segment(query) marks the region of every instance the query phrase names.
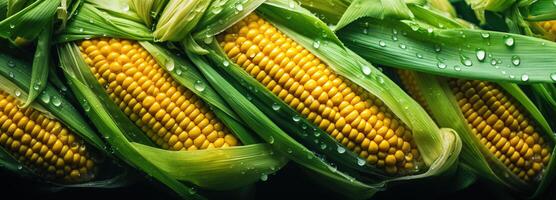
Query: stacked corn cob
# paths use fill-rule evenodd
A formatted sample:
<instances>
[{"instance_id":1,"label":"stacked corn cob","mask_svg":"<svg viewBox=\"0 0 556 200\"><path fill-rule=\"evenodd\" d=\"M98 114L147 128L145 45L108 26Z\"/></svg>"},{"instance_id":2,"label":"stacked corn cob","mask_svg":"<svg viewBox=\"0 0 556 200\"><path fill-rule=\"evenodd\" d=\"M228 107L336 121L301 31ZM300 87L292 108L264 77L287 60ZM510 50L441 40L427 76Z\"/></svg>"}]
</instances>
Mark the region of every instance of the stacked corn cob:
<instances>
[{"instance_id":1,"label":"stacked corn cob","mask_svg":"<svg viewBox=\"0 0 556 200\"><path fill-rule=\"evenodd\" d=\"M9 166L20 164L31 172L57 184L94 183L101 170L96 156L111 155L150 175L184 198L204 198L189 186L215 190L235 189L267 177L286 163L286 157L308 169L320 183L337 191L350 191L348 197L368 199L391 183L423 184L420 179L454 179L454 188L464 188L473 180L460 177L466 173L456 170L469 170L497 184L502 184L526 196L534 196L543 191L553 175L554 137L549 124L535 104L516 85L491 81L484 74L446 72L444 61L455 62L454 71L461 71L460 63L466 66L484 65L485 56L494 57L481 48L476 49L478 62L472 62L464 55L471 45L459 48L460 57L454 58L455 48L445 46L471 36L471 42L502 38L506 49L488 47L488 51L508 57L509 50L513 64L519 72L521 50L513 44L515 35L465 30L449 1L413 2L393 1L389 4L378 6L370 2L355 1L351 4L340 0L330 2L348 11L331 12L328 5L319 10L320 3L305 1L300 3L340 24L339 37L324 23L296 3L284 0L262 1L115 1L108 4L101 0L89 0L73 4L79 12L69 14L76 17L68 21L68 1L0 3L0 7L8 6L7 15L0 14L0 27L6 27L14 12L29 10L42 6L47 10L58 9L64 30L56 37L61 68L75 97L85 111L56 112L57 103L32 101L46 88L46 67L50 36L53 31L50 25L44 31L25 33L19 28L1 36L20 46L39 37L32 72L22 83L0 66L0 82L28 88L29 96L23 104L18 94L8 93L10 86L0 86L0 158L8 160ZM377 63L455 77L443 78L399 69L396 74L408 95L386 76L357 54ZM469 1L484 22L484 10L502 11L514 5L514 1ZM375 26L393 27L391 41L422 44L417 48L401 43L399 51L386 50L373 55L367 39L379 49L387 47L384 30ZM420 59L401 64L398 60L384 62L387 53L397 52L407 60L407 49L420 50L434 42L434 51L410 53ZM556 34L553 20L538 23L548 36ZM434 69L413 67L424 57L435 62ZM99 131L90 130L80 114L86 114ZM522 74L522 82L544 80L533 75ZM50 12L36 24L49 24L54 12ZM352 34L354 22L363 25L362 33ZM525 37L518 37L526 45L538 41ZM154 44L167 40L172 50ZM492 80L514 80L504 77L497 72ZM375 33L368 34L369 21L373 23ZM69 94L66 103L70 108L74 97ZM458 167L459 150L464 167ZM356 53L344 46L343 42L356 49ZM34 23L14 20L19 24L28 25ZM362 10L382 8L374 13ZM430 12L424 4L437 8ZM230 184L230 180L241 180L236 185ZM556 73L548 76L556 82ZM500 62L493 58L497 70ZM436 124L456 130L438 128ZM458 30L461 38L453 36ZM103 149L103 142L111 147ZM410 39L427 34L421 39ZM454 37L454 41L441 40Z\"/></svg>"}]
</instances>

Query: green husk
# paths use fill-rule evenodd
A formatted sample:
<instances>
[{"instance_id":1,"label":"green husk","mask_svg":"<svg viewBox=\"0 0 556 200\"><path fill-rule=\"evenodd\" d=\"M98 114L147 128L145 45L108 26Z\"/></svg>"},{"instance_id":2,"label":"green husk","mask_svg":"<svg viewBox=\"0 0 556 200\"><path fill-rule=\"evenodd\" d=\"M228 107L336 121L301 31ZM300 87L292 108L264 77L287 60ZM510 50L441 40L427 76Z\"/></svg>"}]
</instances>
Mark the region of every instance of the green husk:
<instances>
[{"instance_id":1,"label":"green husk","mask_svg":"<svg viewBox=\"0 0 556 200\"><path fill-rule=\"evenodd\" d=\"M79 9L77 14L70 20L66 28L62 33L57 36L56 41L60 43L65 42L87 39L94 37L111 37L124 38L136 40L143 40L152 41L153 37L151 31L144 23L142 18L137 13L130 9L129 5L127 0L110 1L106 0L88 0Z\"/></svg>"},{"instance_id":2,"label":"green husk","mask_svg":"<svg viewBox=\"0 0 556 200\"><path fill-rule=\"evenodd\" d=\"M194 34L197 43L207 50L208 54L198 55L188 45L184 45L188 55L214 87L243 120L247 122L260 136L277 150L286 155L292 160L317 174L324 181L318 181L342 192L350 198L369 198L389 184L428 177L437 177L454 168L461 144L458 137L451 130L439 130L422 109L381 72L346 48L341 43L324 23L299 6L291 6L288 1L268 1L256 8L256 12L298 43L305 47L330 66L333 70L356 83L385 102L390 109L414 131L414 137L427 166L421 174L397 177L384 177L365 164L361 165L358 158L347 151L337 151L342 147L330 142L334 140L303 118L296 115L292 109L234 63L222 52L213 35L223 31L241 18L223 18L219 26L200 30ZM361 72L362 68L368 69L372 72L366 75ZM229 7L223 7L222 13L226 12ZM244 8L253 5L243 4ZM202 19L198 24L205 24ZM242 17L249 13L241 13ZM287 23L293 21L297 23Z\"/></svg>"},{"instance_id":3,"label":"green husk","mask_svg":"<svg viewBox=\"0 0 556 200\"><path fill-rule=\"evenodd\" d=\"M493 182L505 185L521 195L534 198L542 192L550 181L554 176L554 172L553 168L556 149L552 149L552 158L548 165L538 186L527 184L521 180L492 155L488 151L471 132L454 96L445 79L432 76L421 73L411 72L416 76L417 86L421 91L427 105L435 105L430 107L431 113L439 125L454 128L460 135L463 141L464 147L461 156L462 160L467 164L480 176ZM545 137L549 139L550 143L554 144L556 139L548 123L537 108L519 88L516 84L499 83L500 87L515 98L525 109L535 122L540 126Z\"/></svg>"},{"instance_id":4,"label":"green husk","mask_svg":"<svg viewBox=\"0 0 556 200\"><path fill-rule=\"evenodd\" d=\"M44 90L40 93L40 100L32 102L29 106L41 112L47 116L58 120L66 126L69 130L82 138L94 155L100 158L112 158L107 147L102 140L98 137L97 133L87 122L76 108L59 93L57 89L49 82L44 82ZM27 166L21 163L11 154L3 148L0 148L0 167L23 177L45 183L51 188L68 187L90 187L109 188L120 187L129 184L131 180L127 171L128 169L119 165L117 160L110 162L96 162L99 167L99 172L95 178L85 183L72 184L55 182L44 179ZM0 89L19 99L22 103L27 99L32 75L31 68L31 63L8 54L2 51L0 54Z\"/></svg>"},{"instance_id":5,"label":"green husk","mask_svg":"<svg viewBox=\"0 0 556 200\"><path fill-rule=\"evenodd\" d=\"M59 53L66 78L71 82L72 90L76 95L89 116L113 149L116 156L151 176L166 185L180 196L184 198L203 198L192 189L193 186L214 190L225 190L237 188L253 183L264 174L272 173L281 168L287 162L284 158L273 154L271 149L265 144L251 144L256 140L249 136L250 132L232 117L221 118L224 123L230 127L245 146L214 150L184 151L172 151L164 150L154 147L152 143L109 98L104 89L98 82L82 59L79 50L75 44L67 43L59 48ZM196 77L203 80L191 66L182 66L188 64L174 56L153 46L149 46L148 51L155 56L173 60L158 63L165 69L170 69L168 63L174 63L173 72L181 68L184 77ZM228 115L225 110L220 110L218 103L220 97L210 89L205 89L200 97L213 107L217 115ZM185 84L183 85L193 91L193 84ZM214 155L220 155L219 159L214 160ZM221 177L243 177L231 179ZM229 180L234 180L233 185Z\"/></svg>"},{"instance_id":6,"label":"green husk","mask_svg":"<svg viewBox=\"0 0 556 200\"><path fill-rule=\"evenodd\" d=\"M22 107L26 107L30 105L38 96L43 90L46 86L45 82L46 83L48 79L48 69L51 64L50 47L50 42L52 34L53 29L52 24L49 24L41 33L38 38L37 45L34 56L33 60L32 73L31 80L29 88L30 88L28 97L22 106Z\"/></svg>"},{"instance_id":7,"label":"green husk","mask_svg":"<svg viewBox=\"0 0 556 200\"><path fill-rule=\"evenodd\" d=\"M556 62L551 55L556 52L556 43L530 37L513 34L490 31L465 29L461 28L444 29L436 26L446 27L458 25L453 23L427 24L411 21L380 20L371 18L363 18L338 31L338 36L348 47L373 63L445 76L463 78L496 81L507 81L524 84L539 82L553 82L550 75ZM441 15L426 15L441 18ZM441 23L446 20L436 20ZM478 54L483 51L484 56ZM426 11L420 8L420 12ZM379 44L384 42L384 46Z\"/></svg>"},{"instance_id":8,"label":"green husk","mask_svg":"<svg viewBox=\"0 0 556 200\"><path fill-rule=\"evenodd\" d=\"M158 15L167 3L168 0L130 0L129 2L130 6L139 16L143 21L145 25L147 25L150 29L153 25L154 18L158 16Z\"/></svg>"},{"instance_id":9,"label":"green husk","mask_svg":"<svg viewBox=\"0 0 556 200\"><path fill-rule=\"evenodd\" d=\"M190 31L195 27L197 23L203 15L205 11L208 7L211 1L190 1L170 0L167 4L160 17L157 23L156 28L153 34L157 41L182 41L188 36Z\"/></svg>"},{"instance_id":10,"label":"green husk","mask_svg":"<svg viewBox=\"0 0 556 200\"><path fill-rule=\"evenodd\" d=\"M53 16L56 14L56 10L61 0L53 0L49 1L34 1L26 6L27 1L8 1L8 17L0 22L0 37L9 40L15 44L21 45L36 39L42 31L42 28L36 28L39 27L45 27L52 23Z\"/></svg>"}]
</instances>

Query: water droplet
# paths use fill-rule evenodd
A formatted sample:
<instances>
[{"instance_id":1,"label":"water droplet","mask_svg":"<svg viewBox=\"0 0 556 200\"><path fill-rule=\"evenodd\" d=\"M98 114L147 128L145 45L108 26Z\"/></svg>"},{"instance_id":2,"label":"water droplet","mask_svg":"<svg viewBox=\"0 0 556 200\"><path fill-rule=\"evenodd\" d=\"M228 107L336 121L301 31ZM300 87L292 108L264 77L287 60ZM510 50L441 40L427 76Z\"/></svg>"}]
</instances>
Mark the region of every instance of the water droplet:
<instances>
[{"instance_id":1,"label":"water droplet","mask_svg":"<svg viewBox=\"0 0 556 200\"><path fill-rule=\"evenodd\" d=\"M472 61L470 60L472 59L468 59L470 58L464 55L460 55L460 61L463 65L468 67L473 65Z\"/></svg>"},{"instance_id":2,"label":"water droplet","mask_svg":"<svg viewBox=\"0 0 556 200\"><path fill-rule=\"evenodd\" d=\"M292 149L288 148L287 150L287 154L288 152L289 154L293 153Z\"/></svg>"},{"instance_id":3,"label":"water droplet","mask_svg":"<svg viewBox=\"0 0 556 200\"><path fill-rule=\"evenodd\" d=\"M367 76L369 76L371 73L371 68L369 66L365 65L364 64L361 68L363 74Z\"/></svg>"},{"instance_id":4,"label":"water droplet","mask_svg":"<svg viewBox=\"0 0 556 200\"><path fill-rule=\"evenodd\" d=\"M317 138L318 137L321 135L321 132L319 131L315 131L314 134Z\"/></svg>"},{"instance_id":5,"label":"water droplet","mask_svg":"<svg viewBox=\"0 0 556 200\"><path fill-rule=\"evenodd\" d=\"M398 39L397 35L392 35L392 40L394 41L398 41Z\"/></svg>"},{"instance_id":6,"label":"water droplet","mask_svg":"<svg viewBox=\"0 0 556 200\"><path fill-rule=\"evenodd\" d=\"M384 41L380 40L378 44L380 45L378 46L385 47L386 45L386 43Z\"/></svg>"},{"instance_id":7,"label":"water droplet","mask_svg":"<svg viewBox=\"0 0 556 200\"><path fill-rule=\"evenodd\" d=\"M39 90L41 85L41 84L42 83L38 82L34 84L33 87L34 90Z\"/></svg>"},{"instance_id":8,"label":"water droplet","mask_svg":"<svg viewBox=\"0 0 556 200\"><path fill-rule=\"evenodd\" d=\"M341 146L337 146L337 152L341 154L345 153L346 149L345 148Z\"/></svg>"},{"instance_id":9,"label":"water droplet","mask_svg":"<svg viewBox=\"0 0 556 200\"><path fill-rule=\"evenodd\" d=\"M511 61L514 66L519 66L521 61L519 56L515 55L513 57L512 55Z\"/></svg>"},{"instance_id":10,"label":"water droplet","mask_svg":"<svg viewBox=\"0 0 556 200\"><path fill-rule=\"evenodd\" d=\"M298 115L296 115L292 117L292 120L295 122L299 122L301 119L302 118Z\"/></svg>"},{"instance_id":11,"label":"water droplet","mask_svg":"<svg viewBox=\"0 0 556 200\"><path fill-rule=\"evenodd\" d=\"M15 27L15 25L13 24L11 24L8 26L12 29L16 28Z\"/></svg>"},{"instance_id":12,"label":"water droplet","mask_svg":"<svg viewBox=\"0 0 556 200\"><path fill-rule=\"evenodd\" d=\"M9 72L9 77L14 78L15 76L13 72Z\"/></svg>"},{"instance_id":13,"label":"water droplet","mask_svg":"<svg viewBox=\"0 0 556 200\"><path fill-rule=\"evenodd\" d=\"M240 3L239 3L235 5L235 9L238 11L242 11L243 9L243 5Z\"/></svg>"},{"instance_id":14,"label":"water droplet","mask_svg":"<svg viewBox=\"0 0 556 200\"><path fill-rule=\"evenodd\" d=\"M262 174L260 178L261 181L267 181L268 179L268 175L264 174Z\"/></svg>"},{"instance_id":15,"label":"water droplet","mask_svg":"<svg viewBox=\"0 0 556 200\"><path fill-rule=\"evenodd\" d=\"M320 41L318 40L314 40L313 43L313 47L317 49L320 47Z\"/></svg>"},{"instance_id":16,"label":"water droplet","mask_svg":"<svg viewBox=\"0 0 556 200\"><path fill-rule=\"evenodd\" d=\"M269 136L268 141L268 143L273 144L274 142L274 137L273 136Z\"/></svg>"},{"instance_id":17,"label":"water droplet","mask_svg":"<svg viewBox=\"0 0 556 200\"><path fill-rule=\"evenodd\" d=\"M486 57L486 51L482 49L477 49L476 52L476 56L478 60L482 62Z\"/></svg>"},{"instance_id":18,"label":"water droplet","mask_svg":"<svg viewBox=\"0 0 556 200\"><path fill-rule=\"evenodd\" d=\"M437 67L441 69L445 69L447 66L447 65L441 62L438 62L437 65Z\"/></svg>"},{"instance_id":19,"label":"water droplet","mask_svg":"<svg viewBox=\"0 0 556 200\"><path fill-rule=\"evenodd\" d=\"M521 80L525 82L529 80L529 76L527 74L523 74L521 77Z\"/></svg>"},{"instance_id":20,"label":"water droplet","mask_svg":"<svg viewBox=\"0 0 556 200\"><path fill-rule=\"evenodd\" d=\"M437 53L441 51L441 46L437 44L435 44L434 47L435 52L437 52Z\"/></svg>"},{"instance_id":21,"label":"water droplet","mask_svg":"<svg viewBox=\"0 0 556 200\"><path fill-rule=\"evenodd\" d=\"M551 75L550 73L550 77L552 81L556 81L556 73L552 73Z\"/></svg>"},{"instance_id":22,"label":"water droplet","mask_svg":"<svg viewBox=\"0 0 556 200\"><path fill-rule=\"evenodd\" d=\"M52 99L52 104L57 107L61 105L62 102L61 102L60 98L56 97L58 96L53 96Z\"/></svg>"},{"instance_id":23,"label":"water droplet","mask_svg":"<svg viewBox=\"0 0 556 200\"><path fill-rule=\"evenodd\" d=\"M504 38L505 38L504 42L507 47L513 47L515 43L515 41L513 37L509 36L505 36Z\"/></svg>"},{"instance_id":24,"label":"water droplet","mask_svg":"<svg viewBox=\"0 0 556 200\"><path fill-rule=\"evenodd\" d=\"M399 46L401 49L405 49L408 47L404 44L400 44Z\"/></svg>"},{"instance_id":25,"label":"water droplet","mask_svg":"<svg viewBox=\"0 0 556 200\"><path fill-rule=\"evenodd\" d=\"M14 61L13 60L9 60L7 63L8 67L15 67L16 65Z\"/></svg>"},{"instance_id":26,"label":"water droplet","mask_svg":"<svg viewBox=\"0 0 556 200\"><path fill-rule=\"evenodd\" d=\"M16 89L14 93L16 97L20 97L21 95L21 91L17 89Z\"/></svg>"},{"instance_id":27,"label":"water droplet","mask_svg":"<svg viewBox=\"0 0 556 200\"><path fill-rule=\"evenodd\" d=\"M18 170L22 170L23 168L23 166L22 165L18 165L17 168Z\"/></svg>"},{"instance_id":28,"label":"water droplet","mask_svg":"<svg viewBox=\"0 0 556 200\"><path fill-rule=\"evenodd\" d=\"M230 62L226 60L225 61L224 60L222 64L226 67L228 67L230 64Z\"/></svg>"},{"instance_id":29,"label":"water droplet","mask_svg":"<svg viewBox=\"0 0 556 200\"><path fill-rule=\"evenodd\" d=\"M84 111L89 112L91 108L87 101L85 100L83 100L82 105L82 106L84 110Z\"/></svg>"},{"instance_id":30,"label":"water droplet","mask_svg":"<svg viewBox=\"0 0 556 200\"><path fill-rule=\"evenodd\" d=\"M272 105L272 109L276 111L280 110L280 105L277 103L273 103Z\"/></svg>"},{"instance_id":31,"label":"water droplet","mask_svg":"<svg viewBox=\"0 0 556 200\"><path fill-rule=\"evenodd\" d=\"M377 81L382 84L384 84L384 82L385 82L383 77L379 75L378 77L377 75Z\"/></svg>"},{"instance_id":32,"label":"water droplet","mask_svg":"<svg viewBox=\"0 0 556 200\"><path fill-rule=\"evenodd\" d=\"M496 59L493 58L490 63L492 66L495 66L497 63Z\"/></svg>"},{"instance_id":33,"label":"water droplet","mask_svg":"<svg viewBox=\"0 0 556 200\"><path fill-rule=\"evenodd\" d=\"M416 53L416 57L422 59L423 57L420 53Z\"/></svg>"},{"instance_id":34,"label":"water droplet","mask_svg":"<svg viewBox=\"0 0 556 200\"><path fill-rule=\"evenodd\" d=\"M434 30L433 28L429 27L428 29L427 27L427 32L430 34L432 34Z\"/></svg>"},{"instance_id":35,"label":"water droplet","mask_svg":"<svg viewBox=\"0 0 556 200\"><path fill-rule=\"evenodd\" d=\"M168 60L165 64L167 70L169 71L173 71L175 67L175 64L173 60Z\"/></svg>"},{"instance_id":36,"label":"water droplet","mask_svg":"<svg viewBox=\"0 0 556 200\"><path fill-rule=\"evenodd\" d=\"M194 87L197 91L202 92L206 89L206 87L205 83L200 80L198 80L194 83Z\"/></svg>"},{"instance_id":37,"label":"water droplet","mask_svg":"<svg viewBox=\"0 0 556 200\"><path fill-rule=\"evenodd\" d=\"M83 28L79 28L79 32L83 32L85 30Z\"/></svg>"},{"instance_id":38,"label":"water droplet","mask_svg":"<svg viewBox=\"0 0 556 200\"><path fill-rule=\"evenodd\" d=\"M182 70L181 69L177 69L176 72L176 73L179 77L182 73Z\"/></svg>"},{"instance_id":39,"label":"water droplet","mask_svg":"<svg viewBox=\"0 0 556 200\"><path fill-rule=\"evenodd\" d=\"M327 148L327 145L325 144L321 144L320 147L323 151L324 150Z\"/></svg>"},{"instance_id":40,"label":"water droplet","mask_svg":"<svg viewBox=\"0 0 556 200\"><path fill-rule=\"evenodd\" d=\"M483 32L482 34L481 32L481 37L484 39L488 39L490 36L491 35L487 32Z\"/></svg>"},{"instance_id":41,"label":"water droplet","mask_svg":"<svg viewBox=\"0 0 556 200\"><path fill-rule=\"evenodd\" d=\"M49 103L50 101L50 96L46 93L44 91L40 98L44 103Z\"/></svg>"},{"instance_id":42,"label":"water droplet","mask_svg":"<svg viewBox=\"0 0 556 200\"><path fill-rule=\"evenodd\" d=\"M397 33L399 32L395 29L392 29L392 33L395 35L399 34Z\"/></svg>"},{"instance_id":43,"label":"water droplet","mask_svg":"<svg viewBox=\"0 0 556 200\"><path fill-rule=\"evenodd\" d=\"M357 159L357 164L360 166L364 166L366 162L366 161L360 158Z\"/></svg>"},{"instance_id":44,"label":"water droplet","mask_svg":"<svg viewBox=\"0 0 556 200\"><path fill-rule=\"evenodd\" d=\"M363 29L363 34L368 34L368 29L366 28Z\"/></svg>"},{"instance_id":45,"label":"water droplet","mask_svg":"<svg viewBox=\"0 0 556 200\"><path fill-rule=\"evenodd\" d=\"M461 71L461 67L456 65L455 67L454 65L454 70L457 71Z\"/></svg>"}]
</instances>

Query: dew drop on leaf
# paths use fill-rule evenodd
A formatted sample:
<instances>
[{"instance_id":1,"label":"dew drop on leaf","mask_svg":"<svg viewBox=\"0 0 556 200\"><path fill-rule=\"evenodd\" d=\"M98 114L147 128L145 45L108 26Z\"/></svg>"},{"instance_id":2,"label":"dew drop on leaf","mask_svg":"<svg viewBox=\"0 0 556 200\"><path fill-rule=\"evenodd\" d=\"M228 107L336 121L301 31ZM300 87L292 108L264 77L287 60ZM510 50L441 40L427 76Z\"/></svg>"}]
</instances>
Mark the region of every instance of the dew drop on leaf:
<instances>
[{"instance_id":1,"label":"dew drop on leaf","mask_svg":"<svg viewBox=\"0 0 556 200\"><path fill-rule=\"evenodd\" d=\"M206 89L206 85L202 82L203 81L197 80L194 85L194 87L197 91L201 92L205 90Z\"/></svg>"},{"instance_id":2,"label":"dew drop on leaf","mask_svg":"<svg viewBox=\"0 0 556 200\"><path fill-rule=\"evenodd\" d=\"M511 61L514 66L518 66L520 65L521 61L520 57L516 55L514 55L513 57L512 55Z\"/></svg>"},{"instance_id":3,"label":"dew drop on leaf","mask_svg":"<svg viewBox=\"0 0 556 200\"><path fill-rule=\"evenodd\" d=\"M438 62L437 65L437 67L441 69L445 69L447 66L447 65L441 62Z\"/></svg>"},{"instance_id":4,"label":"dew drop on leaf","mask_svg":"<svg viewBox=\"0 0 556 200\"><path fill-rule=\"evenodd\" d=\"M550 77L552 81L556 81L556 71L555 73L551 73L550 76Z\"/></svg>"},{"instance_id":5,"label":"dew drop on leaf","mask_svg":"<svg viewBox=\"0 0 556 200\"><path fill-rule=\"evenodd\" d=\"M521 77L521 80L524 81L524 82L529 80L529 76L527 74L523 74Z\"/></svg>"},{"instance_id":6,"label":"dew drop on leaf","mask_svg":"<svg viewBox=\"0 0 556 200\"><path fill-rule=\"evenodd\" d=\"M378 46L385 47L386 45L386 43L384 41L380 40L378 44L380 45Z\"/></svg>"},{"instance_id":7,"label":"dew drop on leaf","mask_svg":"<svg viewBox=\"0 0 556 200\"><path fill-rule=\"evenodd\" d=\"M513 47L515 43L515 41L513 37L509 36L505 36L505 38L504 42L507 47Z\"/></svg>"},{"instance_id":8,"label":"dew drop on leaf","mask_svg":"<svg viewBox=\"0 0 556 200\"><path fill-rule=\"evenodd\" d=\"M482 62L486 57L486 51L482 49L477 49L476 52L476 56L478 60Z\"/></svg>"},{"instance_id":9,"label":"dew drop on leaf","mask_svg":"<svg viewBox=\"0 0 556 200\"><path fill-rule=\"evenodd\" d=\"M363 65L361 68L363 74L367 76L369 76L371 73L371 68L369 66Z\"/></svg>"}]
</instances>

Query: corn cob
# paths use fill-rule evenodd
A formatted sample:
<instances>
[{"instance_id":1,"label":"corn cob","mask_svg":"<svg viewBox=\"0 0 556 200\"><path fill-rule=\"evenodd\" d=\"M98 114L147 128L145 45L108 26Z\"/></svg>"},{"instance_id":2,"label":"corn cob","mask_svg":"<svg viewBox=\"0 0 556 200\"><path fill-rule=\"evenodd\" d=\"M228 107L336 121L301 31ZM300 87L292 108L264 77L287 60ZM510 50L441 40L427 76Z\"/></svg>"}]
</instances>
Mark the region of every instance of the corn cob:
<instances>
[{"instance_id":1,"label":"corn cob","mask_svg":"<svg viewBox=\"0 0 556 200\"><path fill-rule=\"evenodd\" d=\"M40 112L30 107L24 108L17 107L21 104L17 99L0 90L0 145L16 159L33 171L49 180L60 181L68 183L83 182L93 178L95 171L95 161L88 151L86 146L80 138L70 131L62 124L54 119L50 119Z\"/></svg>"},{"instance_id":2,"label":"corn cob","mask_svg":"<svg viewBox=\"0 0 556 200\"><path fill-rule=\"evenodd\" d=\"M172 79L170 75L157 64L155 60L138 42L113 38L101 38L81 41L80 48L85 61L90 67L98 82L105 87L109 96L134 123L139 127L158 145L164 149L175 150L191 150L235 146L240 143L215 116L205 103L192 92Z\"/></svg>"},{"instance_id":3,"label":"corn cob","mask_svg":"<svg viewBox=\"0 0 556 200\"><path fill-rule=\"evenodd\" d=\"M547 165L550 159L550 146L539 132L540 128L535 125L534 121L530 120L523 107L510 95L497 85L493 83L485 81L457 79L449 79L447 82L453 94L471 132L478 140L487 152L493 156L523 181L530 182L539 180L543 170ZM407 81L402 81L402 83L407 90L418 99L420 91L416 90L416 86ZM401 80L410 80L415 79L415 73L405 70L398 70ZM427 105L426 101L423 100L418 102Z\"/></svg>"},{"instance_id":4,"label":"corn cob","mask_svg":"<svg viewBox=\"0 0 556 200\"><path fill-rule=\"evenodd\" d=\"M383 102L355 84L335 73L315 56L279 31L269 23L252 12L241 21L237 23L217 37L221 46L229 58L304 117L326 132L332 137L372 165L385 170L389 174L405 174L413 172L419 167L419 153L412 138L412 132L385 106Z\"/></svg>"}]
</instances>

